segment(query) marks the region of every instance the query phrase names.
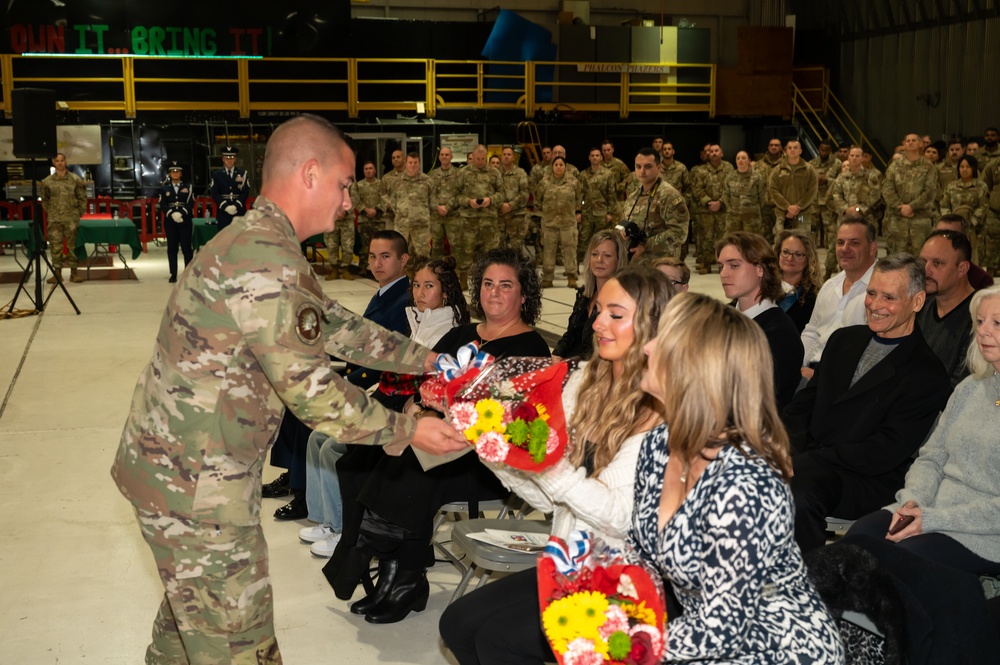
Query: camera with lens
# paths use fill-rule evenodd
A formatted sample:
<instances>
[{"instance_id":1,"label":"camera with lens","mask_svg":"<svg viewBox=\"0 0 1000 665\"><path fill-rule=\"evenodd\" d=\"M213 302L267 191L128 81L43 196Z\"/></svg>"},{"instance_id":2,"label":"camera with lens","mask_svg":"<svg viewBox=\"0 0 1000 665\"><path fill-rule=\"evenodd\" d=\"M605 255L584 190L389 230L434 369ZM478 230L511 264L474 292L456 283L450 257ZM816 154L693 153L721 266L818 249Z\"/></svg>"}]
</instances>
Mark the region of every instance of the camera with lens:
<instances>
[{"instance_id":1,"label":"camera with lens","mask_svg":"<svg viewBox=\"0 0 1000 665\"><path fill-rule=\"evenodd\" d=\"M634 222L622 220L616 227L617 230L623 233L627 242L628 249L630 253L637 247L645 242L647 238L647 233Z\"/></svg>"}]
</instances>

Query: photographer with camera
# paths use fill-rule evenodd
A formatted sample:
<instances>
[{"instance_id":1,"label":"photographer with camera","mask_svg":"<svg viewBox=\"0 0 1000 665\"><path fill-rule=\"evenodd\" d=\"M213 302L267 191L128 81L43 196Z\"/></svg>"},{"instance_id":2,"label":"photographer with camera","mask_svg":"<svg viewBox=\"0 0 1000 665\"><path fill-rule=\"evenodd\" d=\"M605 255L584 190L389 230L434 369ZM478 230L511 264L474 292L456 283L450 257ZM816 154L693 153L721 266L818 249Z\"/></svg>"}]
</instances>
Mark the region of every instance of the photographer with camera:
<instances>
[{"instance_id":1,"label":"photographer with camera","mask_svg":"<svg viewBox=\"0 0 1000 665\"><path fill-rule=\"evenodd\" d=\"M618 227L628 245L631 261L643 256L643 261L648 262L666 256L679 257L682 243L686 240L689 218L689 213L683 194L661 178L659 169L660 155L650 147L640 149L635 159L635 175L641 185L629 195L623 208L623 218Z\"/></svg>"}]
</instances>

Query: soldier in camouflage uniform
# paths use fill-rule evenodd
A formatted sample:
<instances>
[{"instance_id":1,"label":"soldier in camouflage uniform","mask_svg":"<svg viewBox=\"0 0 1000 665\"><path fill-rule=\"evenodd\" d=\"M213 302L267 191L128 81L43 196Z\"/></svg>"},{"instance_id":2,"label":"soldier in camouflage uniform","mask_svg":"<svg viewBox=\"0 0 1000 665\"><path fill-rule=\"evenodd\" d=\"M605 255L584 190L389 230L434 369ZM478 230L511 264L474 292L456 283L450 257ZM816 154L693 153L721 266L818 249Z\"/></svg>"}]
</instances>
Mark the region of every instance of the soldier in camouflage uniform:
<instances>
[{"instance_id":1,"label":"soldier in camouflage uniform","mask_svg":"<svg viewBox=\"0 0 1000 665\"><path fill-rule=\"evenodd\" d=\"M435 207L434 202L434 182L422 172L418 153L409 153L406 158L405 171L395 182L390 192L390 204L395 212L395 230L407 240L410 256L430 256L430 223L432 211Z\"/></svg>"},{"instance_id":2,"label":"soldier in camouflage uniform","mask_svg":"<svg viewBox=\"0 0 1000 665\"><path fill-rule=\"evenodd\" d=\"M543 238L542 287L549 288L553 286L553 281L557 247L561 245L564 272L568 288L576 288L578 271L577 256L578 230L581 218L581 209L583 194L582 184L579 178L569 175L564 157L556 156L552 161L550 174L543 178L539 186L539 200L543 206L542 221L541 225Z\"/></svg>"},{"instance_id":3,"label":"soldier in camouflage uniform","mask_svg":"<svg viewBox=\"0 0 1000 665\"><path fill-rule=\"evenodd\" d=\"M981 177L988 190L988 208L981 235L979 258L980 265L991 274L995 276L1000 276L1000 162L995 162L985 169Z\"/></svg>"},{"instance_id":4,"label":"soldier in camouflage uniform","mask_svg":"<svg viewBox=\"0 0 1000 665\"><path fill-rule=\"evenodd\" d=\"M833 181L837 178L841 171L842 162L834 156L832 143L828 141L821 141L818 147L819 155L808 162L816 170L818 183L817 208L813 223L818 233L822 229L824 239L828 245L835 241L836 231L836 218L827 206L829 188Z\"/></svg>"},{"instance_id":5,"label":"soldier in camouflage uniform","mask_svg":"<svg viewBox=\"0 0 1000 665\"><path fill-rule=\"evenodd\" d=\"M526 238L525 249L534 260L540 250L541 205L538 199L538 186L553 158L552 149L544 145L541 149L541 161L532 166L529 176L529 189L531 193L531 212L528 217L528 230Z\"/></svg>"},{"instance_id":6,"label":"soldier in camouflage uniform","mask_svg":"<svg viewBox=\"0 0 1000 665\"><path fill-rule=\"evenodd\" d=\"M769 142L767 150L754 164L754 168L762 177L765 183L769 184L771 172L781 161L783 157L781 140L773 137ZM768 192L762 211L762 217L765 221L765 236L772 245L774 240L773 226L769 221L776 218L775 206Z\"/></svg>"},{"instance_id":7,"label":"soldier in camouflage uniform","mask_svg":"<svg viewBox=\"0 0 1000 665\"><path fill-rule=\"evenodd\" d=\"M502 194L502 183L499 171L490 167L487 163L487 151L485 146L480 143L472 153L471 164L467 164L459 173L456 184L457 200L461 217L461 234L458 242L452 246L452 254L455 255L460 281L464 289L467 285L467 277L477 251L485 252L499 246L500 242L497 224L498 201Z\"/></svg>"},{"instance_id":8,"label":"soldier in camouflage uniform","mask_svg":"<svg viewBox=\"0 0 1000 665\"><path fill-rule=\"evenodd\" d=\"M712 143L707 152L708 161L692 174L692 190L696 208L699 212L695 225L696 256L699 274L707 274L711 272L711 267L715 262L715 244L723 237L727 219L727 213L723 199L724 183L735 173L732 165L724 161L721 146Z\"/></svg>"},{"instance_id":9,"label":"soldier in camouflage uniform","mask_svg":"<svg viewBox=\"0 0 1000 665\"><path fill-rule=\"evenodd\" d=\"M671 142L664 142L660 150L661 158L660 168L662 179L671 185L683 195L690 211L695 209L691 198L692 194L690 183L690 174L685 164L675 159L675 150ZM682 260L686 259L691 232L690 221L688 231L682 244L680 258ZM634 172L629 178L635 180Z\"/></svg>"},{"instance_id":10,"label":"soldier in camouflage uniform","mask_svg":"<svg viewBox=\"0 0 1000 665\"><path fill-rule=\"evenodd\" d=\"M977 160L980 172L984 173L987 168L1000 160L1000 130L991 126L984 131L984 143L973 155Z\"/></svg>"},{"instance_id":11,"label":"soldier in camouflage uniform","mask_svg":"<svg viewBox=\"0 0 1000 665\"><path fill-rule=\"evenodd\" d=\"M502 202L500 206L498 217L499 231L503 245L523 252L527 226L526 212L528 200L530 193L528 176L526 172L515 164L515 155L513 149L509 146L502 149L501 165L500 172L502 184Z\"/></svg>"},{"instance_id":12,"label":"soldier in camouflage uniform","mask_svg":"<svg viewBox=\"0 0 1000 665\"><path fill-rule=\"evenodd\" d=\"M614 184L614 174L602 165L603 159L600 149L592 148L589 154L591 167L582 171L578 177L582 186L583 198L577 248L577 263L583 263L584 255L592 237L597 231L611 227L616 220L619 202Z\"/></svg>"},{"instance_id":13,"label":"soldier in camouflage uniform","mask_svg":"<svg viewBox=\"0 0 1000 665\"><path fill-rule=\"evenodd\" d=\"M443 147L439 152L440 167L432 169L429 175L434 185L434 207L431 219L431 254L433 258L444 258L445 236L452 247L452 252L458 243L461 233L461 219L458 213L456 185L460 169L452 164L453 154L451 148Z\"/></svg>"},{"instance_id":14,"label":"soldier in camouflage uniform","mask_svg":"<svg viewBox=\"0 0 1000 665\"><path fill-rule=\"evenodd\" d=\"M905 157L893 161L889 166L881 183L882 195L886 205L884 231L888 253L905 252L917 256L932 228L936 210L938 183L937 169L921 156L919 138L916 134L908 134L904 140Z\"/></svg>"},{"instance_id":15,"label":"soldier in camouflage uniform","mask_svg":"<svg viewBox=\"0 0 1000 665\"><path fill-rule=\"evenodd\" d=\"M85 281L78 273L78 261L75 250L76 241L81 215L85 213L87 208L86 185L82 179L68 171L66 158L63 153L59 153L51 160L56 172L43 179L39 193L43 209L46 213L51 261L55 274L46 281L51 284L62 281L63 253L64 240L68 251L68 260L71 272L70 281L76 283Z\"/></svg>"},{"instance_id":16,"label":"soldier in camouflage uniform","mask_svg":"<svg viewBox=\"0 0 1000 665\"><path fill-rule=\"evenodd\" d=\"M854 209L867 221L875 225L875 212L881 200L880 181L878 175L863 166L863 152L861 148L854 146L849 149L846 167L830 185L827 200L827 208L836 220L840 220L849 208ZM836 225L833 231L826 236L828 240L825 266L826 278L838 271L838 264L836 254Z\"/></svg>"},{"instance_id":17,"label":"soldier in camouflage uniform","mask_svg":"<svg viewBox=\"0 0 1000 665\"><path fill-rule=\"evenodd\" d=\"M647 147L640 150L635 159L635 174L641 185L629 195L624 205L622 218L624 222L634 222L646 236L645 241L630 250L632 260L639 260L644 263L651 263L662 257L678 257L685 238L690 216L684 197L672 186L661 179L659 167L660 154Z\"/></svg>"},{"instance_id":18,"label":"soldier in camouflage uniform","mask_svg":"<svg viewBox=\"0 0 1000 665\"><path fill-rule=\"evenodd\" d=\"M352 183L349 192L352 209L338 216L335 222L334 230L323 234L324 242L327 252L329 271L325 277L325 281L332 281L342 277L346 280L351 281L355 279L349 268L353 261L355 240L355 219L354 211L358 209L360 202L357 191L356 183Z\"/></svg>"},{"instance_id":19,"label":"soldier in camouflage uniform","mask_svg":"<svg viewBox=\"0 0 1000 665\"><path fill-rule=\"evenodd\" d=\"M630 192L630 186L634 186L635 183L632 171L623 161L614 156L614 145L610 140L606 139L601 143L602 162L602 166L608 169L612 172L618 200L623 202Z\"/></svg>"},{"instance_id":20,"label":"soldier in camouflage uniform","mask_svg":"<svg viewBox=\"0 0 1000 665\"><path fill-rule=\"evenodd\" d=\"M351 207L346 193L354 175L354 157L338 130L317 116L299 116L278 127L268 141L261 195L243 223L220 231L210 252L199 252L168 300L151 361L139 378L112 470L116 484L135 509L141 532L153 552L165 591L146 656L146 663L282 663L273 628L273 605L266 546L260 524L261 468L287 405L308 426L344 442L383 446L388 454L400 454L408 444L436 453L465 448L462 436L442 420L415 418L387 410L339 377L327 353L382 369L420 373L430 366L433 353L409 339L376 326L326 298L300 248L300 240L333 228L335 215Z\"/></svg>"},{"instance_id":21,"label":"soldier in camouflage uniform","mask_svg":"<svg viewBox=\"0 0 1000 665\"><path fill-rule=\"evenodd\" d=\"M368 160L363 166L364 179L351 185L350 192L352 202L355 206L354 210L357 214L357 224L359 252L359 273L363 276L370 272L368 264L368 248L374 233L385 229L381 195L381 184L376 176L377 170L375 163ZM351 280L355 278L348 270L341 275L345 279Z\"/></svg>"},{"instance_id":22,"label":"soldier in camouflage uniform","mask_svg":"<svg viewBox=\"0 0 1000 665\"><path fill-rule=\"evenodd\" d=\"M787 228L799 228L813 235L814 243L817 234L813 226L815 206L818 193L818 177L815 169L801 158L802 151L800 141L790 139L785 146L785 157L771 172L768 183L770 199L775 206L774 235Z\"/></svg>"},{"instance_id":23,"label":"soldier in camouflage uniform","mask_svg":"<svg viewBox=\"0 0 1000 665\"><path fill-rule=\"evenodd\" d=\"M949 184L958 179L958 162L964 156L964 145L960 139L954 139L947 145L947 151L937 165L939 182L939 196L938 201L939 205Z\"/></svg>"},{"instance_id":24,"label":"soldier in camouflage uniform","mask_svg":"<svg viewBox=\"0 0 1000 665\"><path fill-rule=\"evenodd\" d=\"M380 181L380 196L382 200L383 218L386 230L395 230L394 222L395 218L395 212L391 206L391 190L397 179L403 175L405 168L405 159L401 150L394 150L391 154L391 159L393 170L383 175Z\"/></svg>"},{"instance_id":25,"label":"soldier in camouflage uniform","mask_svg":"<svg viewBox=\"0 0 1000 665\"><path fill-rule=\"evenodd\" d=\"M762 207L766 198L766 185L758 172L751 168L749 153L741 150L735 155L736 169L724 182L722 201L727 214L726 221L725 236L737 231L745 231L764 236L764 222L762 216Z\"/></svg>"}]
</instances>

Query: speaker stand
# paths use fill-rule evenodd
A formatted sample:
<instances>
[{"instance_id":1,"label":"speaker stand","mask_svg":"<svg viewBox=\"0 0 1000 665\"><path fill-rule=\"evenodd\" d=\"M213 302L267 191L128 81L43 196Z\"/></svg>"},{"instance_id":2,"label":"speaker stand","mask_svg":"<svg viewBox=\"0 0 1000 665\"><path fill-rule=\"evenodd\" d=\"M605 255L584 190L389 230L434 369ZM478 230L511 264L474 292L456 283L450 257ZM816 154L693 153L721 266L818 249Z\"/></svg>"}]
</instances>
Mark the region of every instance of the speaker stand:
<instances>
[{"instance_id":1,"label":"speaker stand","mask_svg":"<svg viewBox=\"0 0 1000 665\"><path fill-rule=\"evenodd\" d=\"M48 302L57 287L61 289L78 316L82 313L68 292L59 272L58 276L46 252L47 244L42 231L42 222L41 207L38 200L37 183L35 168L35 158L30 158L32 181L32 217L30 226L33 242L33 249L30 249L27 264L22 274L20 282L8 309L3 318L12 318L19 295L23 292L34 305L34 310L28 312L35 315L43 313ZM45 298L42 297L43 290L41 266L43 261L51 273L56 276L56 282ZM34 298L28 291L27 284L33 273L34 277ZM75 251L75 247L68 250Z\"/></svg>"}]
</instances>

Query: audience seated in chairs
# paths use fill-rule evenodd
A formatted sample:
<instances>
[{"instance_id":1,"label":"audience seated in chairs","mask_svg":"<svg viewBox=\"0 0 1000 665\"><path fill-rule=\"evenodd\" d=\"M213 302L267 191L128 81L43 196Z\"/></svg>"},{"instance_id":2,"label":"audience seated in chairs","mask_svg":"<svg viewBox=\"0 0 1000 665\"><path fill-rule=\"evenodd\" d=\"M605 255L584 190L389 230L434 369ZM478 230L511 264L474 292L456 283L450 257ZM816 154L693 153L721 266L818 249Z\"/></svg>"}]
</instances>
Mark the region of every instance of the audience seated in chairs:
<instances>
[{"instance_id":1,"label":"audience seated in chairs","mask_svg":"<svg viewBox=\"0 0 1000 665\"><path fill-rule=\"evenodd\" d=\"M805 552L825 544L825 517L855 519L890 502L902 483L913 457L952 391L944 366L928 346L914 320L925 301L925 278L923 262L903 253L882 258L875 266L865 299L868 325L843 328L832 334L814 376L785 409L783 418L793 446L794 477L790 480L796 508L796 539Z\"/></svg>"}]
</instances>

